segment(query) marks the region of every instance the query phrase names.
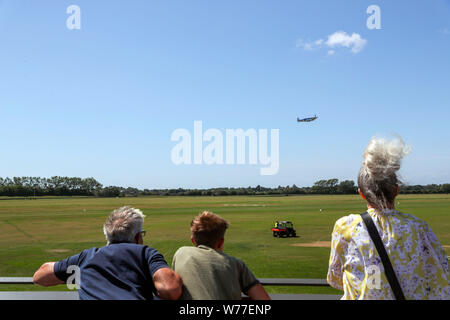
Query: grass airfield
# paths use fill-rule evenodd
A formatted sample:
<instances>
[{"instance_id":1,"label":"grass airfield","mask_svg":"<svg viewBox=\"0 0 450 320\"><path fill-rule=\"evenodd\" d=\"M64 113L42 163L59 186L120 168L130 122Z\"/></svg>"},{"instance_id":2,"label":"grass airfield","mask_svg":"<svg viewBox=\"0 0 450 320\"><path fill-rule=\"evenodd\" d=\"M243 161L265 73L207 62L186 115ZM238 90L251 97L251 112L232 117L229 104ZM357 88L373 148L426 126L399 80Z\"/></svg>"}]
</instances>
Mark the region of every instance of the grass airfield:
<instances>
[{"instance_id":1,"label":"grass airfield","mask_svg":"<svg viewBox=\"0 0 450 320\"><path fill-rule=\"evenodd\" d=\"M203 210L209 210L222 216L231 223L225 237L225 252L242 259L258 278L326 278L329 254L329 242L334 223L338 218L351 213L362 213L366 208L364 202L357 195L309 196L236 196L214 197L147 197L125 198L39 198L35 200L7 198L0 198L0 277L30 277L39 266L46 261L57 261L78 253L86 248L104 246L105 242L102 227L107 215L114 209L126 205L141 209L146 216L143 229L148 231L143 243L159 250L170 265L174 253L181 246L191 246L189 227L191 219ZM397 209L403 212L412 214L428 222L450 256L450 196L443 194L433 195L401 195L396 199ZM268 287L267 291L271 293L319 293L340 294L336 289L322 287ZM293 222L298 236L294 238L274 238L270 230L276 220L289 220ZM55 290L68 290L65 286L46 288L30 285L0 285L0 291L16 290L36 291Z\"/></svg>"}]
</instances>

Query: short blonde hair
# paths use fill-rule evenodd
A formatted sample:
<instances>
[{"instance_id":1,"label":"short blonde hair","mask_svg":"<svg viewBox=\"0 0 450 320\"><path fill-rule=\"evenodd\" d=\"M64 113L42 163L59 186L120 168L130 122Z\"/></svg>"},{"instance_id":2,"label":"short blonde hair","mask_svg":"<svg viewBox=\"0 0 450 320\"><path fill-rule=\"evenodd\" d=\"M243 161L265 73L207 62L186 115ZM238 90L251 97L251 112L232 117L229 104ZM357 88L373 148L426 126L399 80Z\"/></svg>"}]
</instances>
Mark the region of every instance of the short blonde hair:
<instances>
[{"instance_id":1,"label":"short blonde hair","mask_svg":"<svg viewBox=\"0 0 450 320\"><path fill-rule=\"evenodd\" d=\"M194 239L197 245L205 245L209 247L214 248L220 240L224 237L226 229L229 227L229 223L224 219L217 215L213 213L208 211L204 211L194 218L191 222L191 232Z\"/></svg>"}]
</instances>

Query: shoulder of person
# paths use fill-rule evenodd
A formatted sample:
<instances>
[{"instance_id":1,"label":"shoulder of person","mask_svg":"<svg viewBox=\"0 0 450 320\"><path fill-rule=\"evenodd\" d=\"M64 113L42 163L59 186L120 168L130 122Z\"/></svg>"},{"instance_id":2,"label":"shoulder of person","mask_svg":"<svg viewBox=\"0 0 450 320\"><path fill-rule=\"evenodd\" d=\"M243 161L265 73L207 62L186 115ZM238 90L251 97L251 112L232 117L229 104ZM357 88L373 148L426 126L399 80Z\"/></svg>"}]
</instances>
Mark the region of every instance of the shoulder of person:
<instances>
[{"instance_id":1,"label":"shoulder of person","mask_svg":"<svg viewBox=\"0 0 450 320\"><path fill-rule=\"evenodd\" d=\"M147 245L136 245L140 247L141 247L147 258L152 257L159 256L164 257L164 256L161 252L154 248ZM140 252L142 252L141 250Z\"/></svg>"},{"instance_id":2,"label":"shoulder of person","mask_svg":"<svg viewBox=\"0 0 450 320\"><path fill-rule=\"evenodd\" d=\"M413 224L418 228L426 232L430 230L430 227L427 222L411 214L405 213L398 211L397 210L397 215L403 219L403 220L409 222L407 223Z\"/></svg>"},{"instance_id":3,"label":"shoulder of person","mask_svg":"<svg viewBox=\"0 0 450 320\"><path fill-rule=\"evenodd\" d=\"M352 229L358 224L362 222L362 220L361 215L357 214L349 214L349 215L339 218L336 222L334 228L334 232L344 233L348 230Z\"/></svg>"},{"instance_id":4,"label":"shoulder of person","mask_svg":"<svg viewBox=\"0 0 450 320\"><path fill-rule=\"evenodd\" d=\"M198 250L198 248L194 246L183 246L179 248L178 248L175 253L174 256L177 255L183 254L187 252L192 252Z\"/></svg>"},{"instance_id":5,"label":"shoulder of person","mask_svg":"<svg viewBox=\"0 0 450 320\"><path fill-rule=\"evenodd\" d=\"M79 253L79 260L81 260L85 259L85 258L93 255L101 249L101 248L96 247L92 247L84 250Z\"/></svg>"},{"instance_id":6,"label":"shoulder of person","mask_svg":"<svg viewBox=\"0 0 450 320\"><path fill-rule=\"evenodd\" d=\"M155 254L159 254L158 250L155 249L147 245L138 244L134 243L120 243L118 244L114 244L108 245L100 249L106 248L106 250L113 250L111 251L115 253L113 254L118 254L119 256L123 254L125 255L129 255L137 257L142 257L143 254L146 258L148 258L155 255Z\"/></svg>"},{"instance_id":7,"label":"shoulder of person","mask_svg":"<svg viewBox=\"0 0 450 320\"><path fill-rule=\"evenodd\" d=\"M224 252L219 252L221 255L228 259L232 261L237 265L241 267L246 267L246 265L244 261L239 258L238 258L234 256L229 255Z\"/></svg>"},{"instance_id":8,"label":"shoulder of person","mask_svg":"<svg viewBox=\"0 0 450 320\"><path fill-rule=\"evenodd\" d=\"M427 223L423 220L411 214L398 211L397 210L397 215L407 220L409 220L415 223L421 224L422 225L427 225Z\"/></svg>"},{"instance_id":9,"label":"shoulder of person","mask_svg":"<svg viewBox=\"0 0 450 320\"><path fill-rule=\"evenodd\" d=\"M99 249L101 250L106 249L104 250L124 251L138 251L152 249L146 245L142 245L134 243L129 243L123 242L125 243L113 243L105 246Z\"/></svg>"},{"instance_id":10,"label":"shoulder of person","mask_svg":"<svg viewBox=\"0 0 450 320\"><path fill-rule=\"evenodd\" d=\"M90 253L90 252L94 253L102 249L103 248L105 247L90 247L92 248L85 249L79 253Z\"/></svg>"}]
</instances>

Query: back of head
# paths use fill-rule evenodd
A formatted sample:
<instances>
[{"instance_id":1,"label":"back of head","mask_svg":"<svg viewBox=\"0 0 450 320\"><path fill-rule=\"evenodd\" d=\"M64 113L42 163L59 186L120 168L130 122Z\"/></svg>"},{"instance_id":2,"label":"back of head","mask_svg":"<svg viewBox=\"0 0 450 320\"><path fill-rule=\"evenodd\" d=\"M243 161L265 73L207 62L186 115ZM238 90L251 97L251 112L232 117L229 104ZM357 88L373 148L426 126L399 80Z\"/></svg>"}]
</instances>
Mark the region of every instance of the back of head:
<instances>
[{"instance_id":1,"label":"back of head","mask_svg":"<svg viewBox=\"0 0 450 320\"><path fill-rule=\"evenodd\" d=\"M108 244L113 243L121 243L125 242L129 243L133 243L136 236L142 229L143 221L145 217L139 209L132 208L127 206L125 206L111 212L104 225L104 233L106 237Z\"/></svg>"},{"instance_id":2,"label":"back of head","mask_svg":"<svg viewBox=\"0 0 450 320\"><path fill-rule=\"evenodd\" d=\"M386 209L393 208L393 206L399 180L397 172L400 168L402 159L410 152L411 148L405 144L401 138L399 137L392 139L376 138L372 138L363 154L364 160L358 176L358 185L367 202L378 212L381 213Z\"/></svg>"},{"instance_id":3,"label":"back of head","mask_svg":"<svg viewBox=\"0 0 450 320\"><path fill-rule=\"evenodd\" d=\"M204 211L193 219L191 223L191 232L194 240L197 245L203 245L207 246L211 248L215 248L218 242L223 238L224 238L225 232L229 225L227 221L217 215L207 211Z\"/></svg>"}]
</instances>

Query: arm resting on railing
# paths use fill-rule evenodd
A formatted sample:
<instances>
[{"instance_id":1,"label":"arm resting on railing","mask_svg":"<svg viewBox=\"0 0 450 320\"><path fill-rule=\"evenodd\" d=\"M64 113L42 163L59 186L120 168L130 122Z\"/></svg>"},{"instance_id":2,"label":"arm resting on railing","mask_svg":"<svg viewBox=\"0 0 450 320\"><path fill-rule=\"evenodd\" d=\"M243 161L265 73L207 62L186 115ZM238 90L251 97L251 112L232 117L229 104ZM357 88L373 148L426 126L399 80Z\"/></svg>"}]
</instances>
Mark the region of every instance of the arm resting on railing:
<instances>
[{"instance_id":1,"label":"arm resting on railing","mask_svg":"<svg viewBox=\"0 0 450 320\"><path fill-rule=\"evenodd\" d=\"M169 300L176 300L181 296L182 292L182 280L179 275L169 268L161 268L154 273L153 279L155 287L156 288L158 297Z\"/></svg>"},{"instance_id":2,"label":"arm resting on railing","mask_svg":"<svg viewBox=\"0 0 450 320\"><path fill-rule=\"evenodd\" d=\"M46 287L50 286L54 286L60 284L64 284L64 282L58 278L56 276L54 272L54 266L55 262L47 262L42 265L35 273L33 277L33 282L38 285Z\"/></svg>"},{"instance_id":3,"label":"arm resting on railing","mask_svg":"<svg viewBox=\"0 0 450 320\"><path fill-rule=\"evenodd\" d=\"M248 290L247 294L251 300L271 300L270 296L267 293L264 288L261 284L256 284Z\"/></svg>"}]
</instances>

